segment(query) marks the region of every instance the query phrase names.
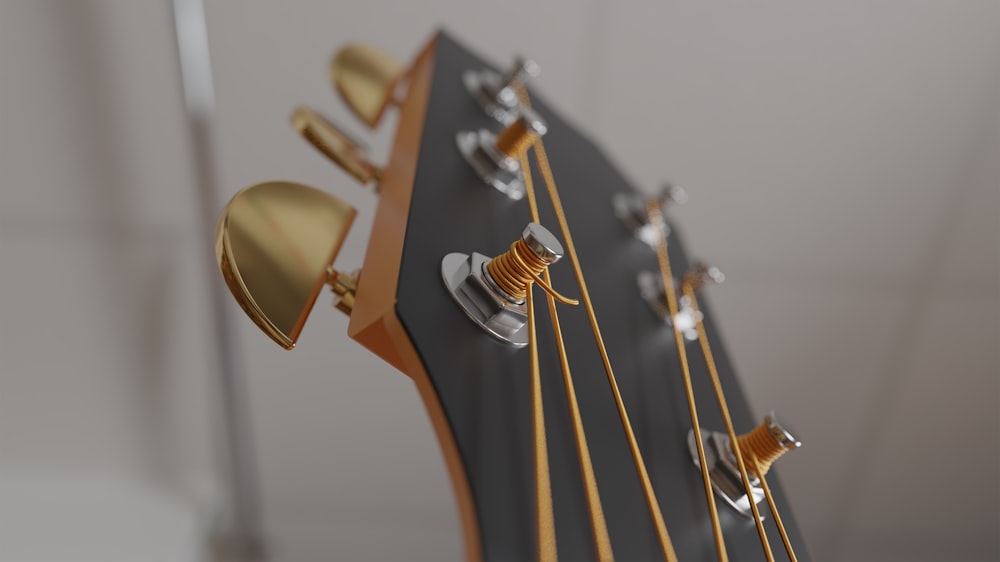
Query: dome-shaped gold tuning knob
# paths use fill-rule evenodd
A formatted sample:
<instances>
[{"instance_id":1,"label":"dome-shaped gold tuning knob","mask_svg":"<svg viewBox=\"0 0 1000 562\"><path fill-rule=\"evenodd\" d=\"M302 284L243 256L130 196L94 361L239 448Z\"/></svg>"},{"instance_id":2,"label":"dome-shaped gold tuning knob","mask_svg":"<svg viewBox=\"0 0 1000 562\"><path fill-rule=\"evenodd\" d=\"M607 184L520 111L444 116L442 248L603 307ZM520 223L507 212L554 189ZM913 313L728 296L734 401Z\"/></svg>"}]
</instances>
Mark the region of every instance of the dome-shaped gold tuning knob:
<instances>
[{"instance_id":1,"label":"dome-shaped gold tuning knob","mask_svg":"<svg viewBox=\"0 0 1000 562\"><path fill-rule=\"evenodd\" d=\"M800 447L801 443L789 430L780 423L773 411L765 417L765 421L753 430L737 437L740 452L748 471L755 476L760 477L766 475L773 463L781 456L789 450Z\"/></svg>"},{"instance_id":2,"label":"dome-shaped gold tuning knob","mask_svg":"<svg viewBox=\"0 0 1000 562\"><path fill-rule=\"evenodd\" d=\"M386 108L393 101L395 90L404 73L404 67L391 56L370 46L361 44L348 44L339 50L331 61L330 72L334 86L354 113L370 127L375 127L381 118Z\"/></svg>"}]
</instances>

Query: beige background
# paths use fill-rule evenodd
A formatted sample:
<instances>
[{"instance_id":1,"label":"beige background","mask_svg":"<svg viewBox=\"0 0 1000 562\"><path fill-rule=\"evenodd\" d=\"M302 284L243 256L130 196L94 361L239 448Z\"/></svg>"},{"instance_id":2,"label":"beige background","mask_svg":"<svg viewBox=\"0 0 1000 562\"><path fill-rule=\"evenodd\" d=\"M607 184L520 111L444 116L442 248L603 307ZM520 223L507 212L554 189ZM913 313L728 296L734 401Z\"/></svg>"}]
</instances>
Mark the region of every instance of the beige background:
<instances>
[{"instance_id":1,"label":"beige background","mask_svg":"<svg viewBox=\"0 0 1000 562\"><path fill-rule=\"evenodd\" d=\"M218 106L212 121L221 201L245 184L277 177L312 183L349 198L362 211L340 263L360 264L374 201L297 139L285 124L294 103L316 104L363 134L328 88L324 66L335 47L349 40L370 40L405 61L439 24L499 63L522 51L544 67L536 86L599 141L642 188L652 190L668 178L688 187L693 200L674 215L695 252L724 268L730 280L710 295L756 412L777 408L804 436L806 446L783 461L780 472L814 556L821 560L983 560L999 558L1000 336L1000 3L987 1L763 2L720 5L690 2L373 2L210 0L207 14ZM212 446L216 408L205 258L182 102L170 6L165 0L0 0L0 560L198 560L221 499ZM295 353L282 352L246 321L237 325L251 399L268 533L278 560L446 560L460 556L457 520L437 444L410 382L345 338L346 320L322 300ZM392 119L370 137L376 155L385 158Z\"/></svg>"}]
</instances>

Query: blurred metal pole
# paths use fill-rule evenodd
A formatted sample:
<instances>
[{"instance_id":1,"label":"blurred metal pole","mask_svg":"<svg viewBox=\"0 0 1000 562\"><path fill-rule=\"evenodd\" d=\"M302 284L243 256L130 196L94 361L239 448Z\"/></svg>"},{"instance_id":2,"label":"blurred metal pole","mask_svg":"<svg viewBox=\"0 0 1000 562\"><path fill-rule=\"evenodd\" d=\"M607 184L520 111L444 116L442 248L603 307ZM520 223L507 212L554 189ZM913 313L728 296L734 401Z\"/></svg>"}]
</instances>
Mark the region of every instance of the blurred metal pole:
<instances>
[{"instance_id":1,"label":"blurred metal pole","mask_svg":"<svg viewBox=\"0 0 1000 562\"><path fill-rule=\"evenodd\" d=\"M212 331L218 358L219 390L222 424L221 439L224 483L226 496L223 514L213 537L216 558L222 560L261 561L266 559L262 528L259 494L249 408L238 356L229 298L219 275L212 275L208 282L210 287ZM215 102L204 4L203 0L172 0L180 68L192 155L195 164L199 203L198 222L209 274L217 270L212 244L216 215L222 209L218 194L210 122Z\"/></svg>"}]
</instances>

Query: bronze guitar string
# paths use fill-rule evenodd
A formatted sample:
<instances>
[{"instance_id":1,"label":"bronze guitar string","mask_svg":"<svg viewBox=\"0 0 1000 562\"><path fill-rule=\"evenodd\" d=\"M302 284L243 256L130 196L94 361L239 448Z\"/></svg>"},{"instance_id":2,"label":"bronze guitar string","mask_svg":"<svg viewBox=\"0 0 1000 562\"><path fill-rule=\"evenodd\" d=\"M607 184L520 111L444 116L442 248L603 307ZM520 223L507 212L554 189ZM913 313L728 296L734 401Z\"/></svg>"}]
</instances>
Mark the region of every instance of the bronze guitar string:
<instances>
[{"instance_id":1,"label":"bronze guitar string","mask_svg":"<svg viewBox=\"0 0 1000 562\"><path fill-rule=\"evenodd\" d=\"M567 251L588 317L598 350L600 354L633 459L639 477L661 549L667 562L676 562L677 558L671 541L650 479L620 392L608 354L606 350L568 224L544 147L543 141L539 139L532 147L565 242ZM522 85L517 85L517 93L523 105L530 106L530 101L527 91Z\"/></svg>"},{"instance_id":2,"label":"bronze guitar string","mask_svg":"<svg viewBox=\"0 0 1000 562\"><path fill-rule=\"evenodd\" d=\"M718 373L699 312L694 288L689 280L684 280L682 284L682 291L688 302L696 321L697 332L702 352L708 366L708 370L718 404L737 462L740 474L766 557L769 562L773 562L774 558L757 505L753 499L752 488L748 472L741 451L740 445L731 418ZM696 429L697 442L701 443L700 431ZM665 236L663 244L666 248ZM671 314L677 314L675 309ZM703 467L705 461L702 457Z\"/></svg>"},{"instance_id":3,"label":"bronze guitar string","mask_svg":"<svg viewBox=\"0 0 1000 562\"><path fill-rule=\"evenodd\" d=\"M588 509L591 529L598 561L611 562L614 558L591 458L570 368L554 299L550 293L547 300L559 358L567 400L570 411L577 451ZM526 150L519 154L521 166L524 171L524 180L529 207L533 221L539 224L540 220L529 161ZM546 283L552 283L548 269L542 271Z\"/></svg>"},{"instance_id":4,"label":"bronze guitar string","mask_svg":"<svg viewBox=\"0 0 1000 562\"><path fill-rule=\"evenodd\" d=\"M526 287L526 300L529 347L534 455L536 505L537 555L538 562L556 562L558 558L550 477L540 376L532 288L530 281Z\"/></svg>"},{"instance_id":5,"label":"bronze guitar string","mask_svg":"<svg viewBox=\"0 0 1000 562\"><path fill-rule=\"evenodd\" d=\"M730 440L758 529L768 560L774 560L756 503L752 500L751 487L747 467L742 453L746 449L753 464L753 474L758 477L788 555L792 562L797 562L792 546L766 482L764 474L771 463L780 454L781 449L770 436L759 435L757 430L744 437L737 437L725 398L717 368L697 302L696 292L690 281L686 279L682 284L682 291L687 298L695 319L695 324L702 351ZM760 455L766 458L759 459Z\"/></svg>"},{"instance_id":6,"label":"bronze guitar string","mask_svg":"<svg viewBox=\"0 0 1000 562\"><path fill-rule=\"evenodd\" d=\"M677 348L691 421L694 433L697 437L696 444L706 497L710 515L716 548L720 562L726 562L728 557L719 519L701 436L701 432L686 351L684 337L676 322L671 322ZM664 222L658 201L653 200L646 206L650 223L658 226L659 233L656 251L669 312L671 320L678 315L678 306L669 259Z\"/></svg>"}]
</instances>

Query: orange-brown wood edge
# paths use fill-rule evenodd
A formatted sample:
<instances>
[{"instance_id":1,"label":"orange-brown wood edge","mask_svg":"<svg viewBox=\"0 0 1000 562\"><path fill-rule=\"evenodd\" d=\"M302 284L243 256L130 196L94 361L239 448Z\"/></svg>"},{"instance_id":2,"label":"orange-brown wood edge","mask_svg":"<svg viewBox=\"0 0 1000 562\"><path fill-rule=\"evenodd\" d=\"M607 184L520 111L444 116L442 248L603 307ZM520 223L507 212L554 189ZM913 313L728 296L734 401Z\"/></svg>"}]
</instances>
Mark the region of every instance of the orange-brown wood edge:
<instances>
[{"instance_id":1,"label":"orange-brown wood edge","mask_svg":"<svg viewBox=\"0 0 1000 562\"><path fill-rule=\"evenodd\" d=\"M400 118L390 159L381 178L379 201L350 320L348 335L410 377L415 383L424 403L439 441L454 488L464 537L466 558L471 561L482 560L480 533L470 486L455 440L436 392L419 357L397 315L395 307L400 265L416 169L432 79L437 41L435 37L423 49L407 72L408 90L400 109Z\"/></svg>"}]
</instances>

